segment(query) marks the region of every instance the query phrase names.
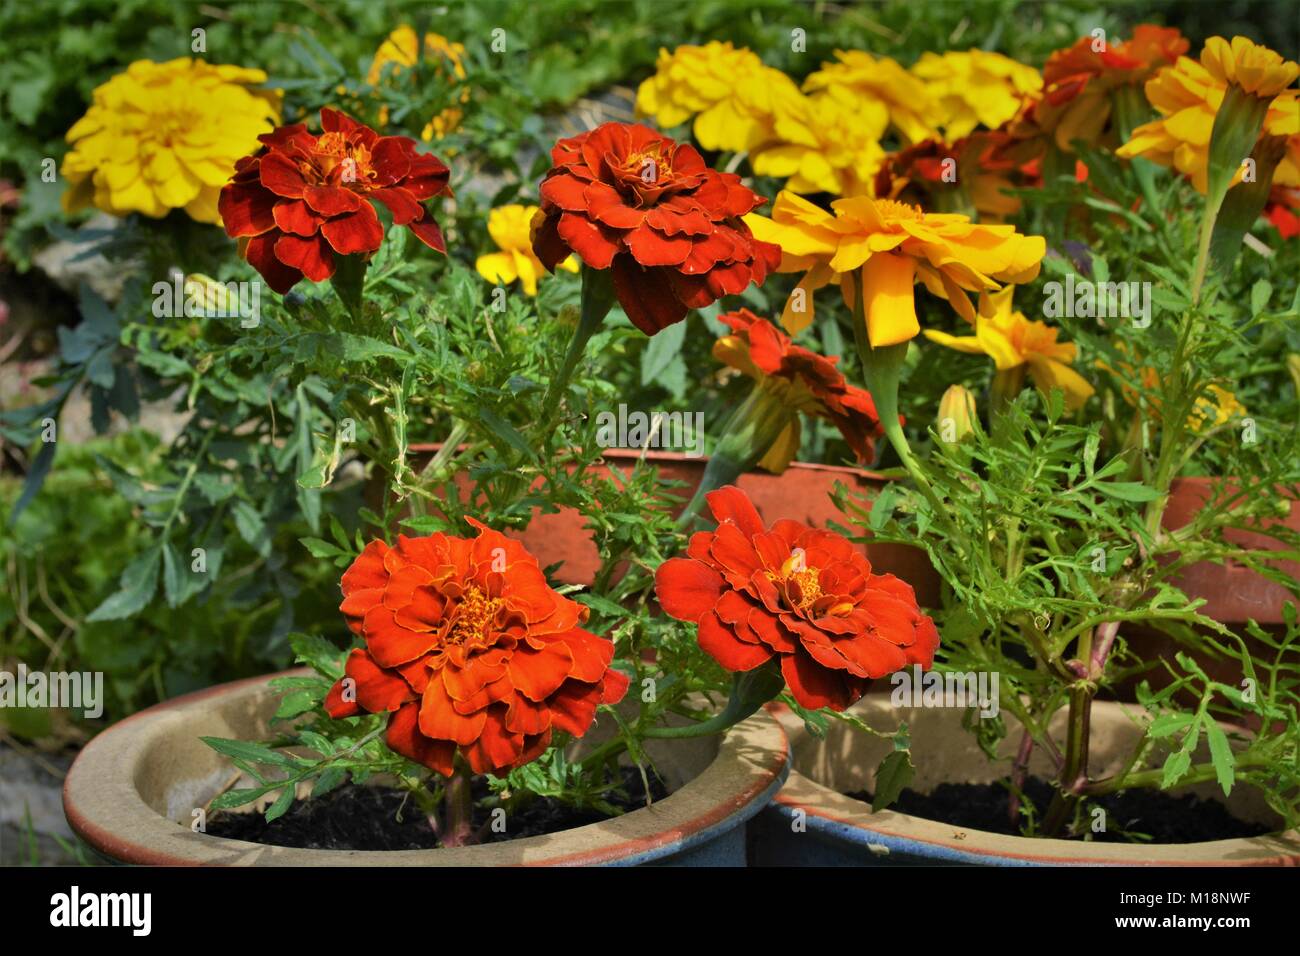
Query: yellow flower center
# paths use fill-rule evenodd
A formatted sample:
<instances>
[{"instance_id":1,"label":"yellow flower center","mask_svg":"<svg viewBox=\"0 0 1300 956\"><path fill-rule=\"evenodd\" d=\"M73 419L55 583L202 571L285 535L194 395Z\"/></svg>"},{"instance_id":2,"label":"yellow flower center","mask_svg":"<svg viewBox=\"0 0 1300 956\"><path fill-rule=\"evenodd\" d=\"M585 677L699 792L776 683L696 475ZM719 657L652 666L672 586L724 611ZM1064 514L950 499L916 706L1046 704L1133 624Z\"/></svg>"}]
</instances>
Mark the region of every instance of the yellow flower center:
<instances>
[{"instance_id":1,"label":"yellow flower center","mask_svg":"<svg viewBox=\"0 0 1300 956\"><path fill-rule=\"evenodd\" d=\"M889 199L876 199L875 204L882 218L892 220L920 220L924 218L924 214L920 208L916 206Z\"/></svg>"},{"instance_id":2,"label":"yellow flower center","mask_svg":"<svg viewBox=\"0 0 1300 956\"><path fill-rule=\"evenodd\" d=\"M458 608L458 616L445 642L455 644L482 644L488 636L489 628L503 602L498 598L488 598L481 589L473 585L468 585Z\"/></svg>"}]
</instances>

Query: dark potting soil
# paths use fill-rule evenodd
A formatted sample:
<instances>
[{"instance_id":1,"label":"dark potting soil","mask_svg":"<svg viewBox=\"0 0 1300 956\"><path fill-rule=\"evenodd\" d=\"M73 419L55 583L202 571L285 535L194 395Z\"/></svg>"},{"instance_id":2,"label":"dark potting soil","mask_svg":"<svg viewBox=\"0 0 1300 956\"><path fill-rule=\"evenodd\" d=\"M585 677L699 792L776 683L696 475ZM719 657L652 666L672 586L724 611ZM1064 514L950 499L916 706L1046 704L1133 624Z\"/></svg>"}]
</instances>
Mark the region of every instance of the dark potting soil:
<instances>
[{"instance_id":1,"label":"dark potting soil","mask_svg":"<svg viewBox=\"0 0 1300 956\"><path fill-rule=\"evenodd\" d=\"M1091 802L1105 809L1106 831L1088 834L1093 841L1117 843L1135 842L1134 837L1150 838L1141 842L1178 844L1257 836L1270 832L1267 827L1237 819L1220 803L1190 795L1177 796L1146 788L1137 788L1105 796ZM927 795L905 789L888 809L925 819L998 834L1020 835L1019 827L1011 824L1008 814L1009 790L999 783L985 784L941 784ZM1026 798L1037 809L1040 822L1055 792L1051 784L1038 778L1030 778L1023 789ZM873 794L864 790L847 795L870 803Z\"/></svg>"},{"instance_id":2,"label":"dark potting soil","mask_svg":"<svg viewBox=\"0 0 1300 956\"><path fill-rule=\"evenodd\" d=\"M206 832L210 835L284 847L337 850L394 850L433 849L440 845L429 824L408 793L395 787L343 786L315 799L299 800L282 816L268 824L261 813L223 811L210 818ZM518 807L506 819L505 833L491 831L492 807L479 805L490 793L483 778L473 779L475 806L473 822L483 844L562 831L607 819L607 815L592 809L578 809L552 798L536 798ZM645 791L639 771L634 767L623 768L622 791L605 794L610 804L628 812L646 806ZM658 801L669 795L661 780L650 771L651 798Z\"/></svg>"}]
</instances>

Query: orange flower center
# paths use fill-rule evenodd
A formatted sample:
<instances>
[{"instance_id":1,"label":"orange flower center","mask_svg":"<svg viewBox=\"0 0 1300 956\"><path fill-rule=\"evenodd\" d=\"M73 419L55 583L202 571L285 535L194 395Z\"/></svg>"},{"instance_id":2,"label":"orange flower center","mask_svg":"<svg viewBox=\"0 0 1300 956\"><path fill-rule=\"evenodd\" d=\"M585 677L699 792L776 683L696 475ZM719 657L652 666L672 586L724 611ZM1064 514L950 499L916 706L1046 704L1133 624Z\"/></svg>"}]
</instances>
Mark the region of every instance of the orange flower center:
<instances>
[{"instance_id":1,"label":"orange flower center","mask_svg":"<svg viewBox=\"0 0 1300 956\"><path fill-rule=\"evenodd\" d=\"M623 175L637 179L646 186L655 186L672 178L672 168L668 157L661 154L657 148L629 155L623 165Z\"/></svg>"},{"instance_id":2,"label":"orange flower center","mask_svg":"<svg viewBox=\"0 0 1300 956\"><path fill-rule=\"evenodd\" d=\"M823 595L820 583L820 570L806 566L804 556L801 550L798 549L783 563L779 572L765 571L770 581L784 585L782 589L788 603L796 610L804 611Z\"/></svg>"},{"instance_id":3,"label":"orange flower center","mask_svg":"<svg viewBox=\"0 0 1300 956\"><path fill-rule=\"evenodd\" d=\"M488 598L481 589L473 585L468 585L458 608L458 615L447 638L447 643L472 645L485 643L488 636L490 626L503 602L498 598Z\"/></svg>"},{"instance_id":4,"label":"orange flower center","mask_svg":"<svg viewBox=\"0 0 1300 956\"><path fill-rule=\"evenodd\" d=\"M311 156L311 165L303 163L302 170L308 178L314 173L324 182L332 185L363 186L377 175L372 167L370 150L362 144L350 144L344 134L336 131L321 133Z\"/></svg>"}]
</instances>

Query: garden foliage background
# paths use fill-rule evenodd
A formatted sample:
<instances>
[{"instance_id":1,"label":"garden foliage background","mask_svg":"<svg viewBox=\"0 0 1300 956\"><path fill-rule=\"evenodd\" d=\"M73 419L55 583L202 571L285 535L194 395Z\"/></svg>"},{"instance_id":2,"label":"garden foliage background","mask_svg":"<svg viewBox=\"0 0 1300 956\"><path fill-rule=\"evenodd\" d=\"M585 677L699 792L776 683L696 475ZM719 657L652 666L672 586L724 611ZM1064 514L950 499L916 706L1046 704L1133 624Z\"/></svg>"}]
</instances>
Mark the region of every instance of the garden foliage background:
<instances>
[{"instance_id":1,"label":"garden foliage background","mask_svg":"<svg viewBox=\"0 0 1300 956\"><path fill-rule=\"evenodd\" d=\"M140 318L113 308L114 260L156 252L131 222L112 226L65 217L59 205L65 182L41 182L42 161L65 154L64 134L85 111L94 88L135 60L191 56L192 29L205 30L207 60L263 69L284 93L285 120L311 116L324 104L348 104L360 119L417 137L429 117L460 108L464 118L435 148L451 164L457 200L441 212L452 262L425 261L436 277L430 300L453 321L472 321L492 290L473 270L475 255L491 251L486 213L507 202L534 202L554 139L602 119L630 118L632 96L662 47L728 39L799 81L842 48L865 49L910 64L924 52L984 47L1036 66L1101 23L1117 37L1141 21L1177 26L1197 50L1207 36L1242 34L1294 58L1300 29L1295 2L972 2L802 3L791 0L480 0L466 3L298 2L179 3L168 0L5 1L0 11L0 311L5 367L0 383L4 452L0 507L18 519L0 531L0 664L21 660L49 670L100 670L108 675L110 719L195 687L287 665L293 631L341 637L333 542L349 543L365 489L359 480L304 488L297 476L333 464L320 458L319 423L340 400L306 382L287 388L279 368L251 361L237 377L221 367L178 367L176 341L216 334L200 322L175 324L160 335L138 335ZM709 351L720 330L717 305L649 339L617 323L594 352L608 395L635 408L702 410L712 422L743 393L743 385L720 376ZM448 83L367 83L372 59L385 36L405 22L464 44L464 77ZM276 441L227 441L225 474L206 472L203 451L169 443L177 422L156 412L175 404L177 382L188 382L190 406ZM219 274L236 260L221 230L174 218L145 225L164 234L187 271ZM201 594L174 571L183 552L167 536L180 520L198 533L227 572ZM1256 358L1258 375L1243 377L1237 397L1286 411L1286 373L1276 356L1300 348L1293 339ZM498 362L525 368L545 349L562 350L564 335L531 337L507 320L495 335L518 336ZM0 717L23 737L78 736L46 714L6 709ZM850 456L832 426L807 432L800 458L841 463ZM909 401L931 409L952 378L912 368ZM62 412L58 455L28 457L42 412ZM545 284L537 307L551 313L577 301L577 279L563 275ZM844 354L842 326L831 308L808 336L825 354ZM791 284L780 280L743 296L758 314L777 315ZM933 348L971 382L988 372L984 360ZM441 440L435 421L410 421L409 440ZM123 580L123 569L149 556L157 572ZM509 393L477 394L484 407L508 409ZM1294 242L1290 270L1274 263L1273 283L1295 283ZM394 258L371 269L391 269L398 289L409 266ZM806 30L806 50L792 50L793 28ZM758 180L755 191L773 197L781 184ZM506 30L506 52L490 48L497 29ZM1294 289L1277 286L1274 301L1291 302Z\"/></svg>"}]
</instances>

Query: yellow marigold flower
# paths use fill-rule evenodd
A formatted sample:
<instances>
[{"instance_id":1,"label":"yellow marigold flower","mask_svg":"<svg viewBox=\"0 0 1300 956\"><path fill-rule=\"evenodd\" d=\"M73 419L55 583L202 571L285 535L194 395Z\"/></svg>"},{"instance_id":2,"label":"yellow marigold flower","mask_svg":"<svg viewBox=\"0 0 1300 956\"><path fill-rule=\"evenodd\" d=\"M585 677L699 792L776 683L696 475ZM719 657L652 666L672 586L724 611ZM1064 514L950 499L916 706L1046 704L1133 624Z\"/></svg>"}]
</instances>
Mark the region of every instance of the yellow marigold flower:
<instances>
[{"instance_id":1,"label":"yellow marigold flower","mask_svg":"<svg viewBox=\"0 0 1300 956\"><path fill-rule=\"evenodd\" d=\"M492 210L489 215L488 230L493 240L502 251L483 255L476 260L476 269L485 279L495 284L506 284L519 278L527 295L537 295L537 280L547 272L532 248L531 223L539 207L515 204L503 206ZM571 254L559 267L575 273L579 270L578 260Z\"/></svg>"},{"instance_id":2,"label":"yellow marigold flower","mask_svg":"<svg viewBox=\"0 0 1300 956\"><path fill-rule=\"evenodd\" d=\"M779 271L805 273L786 306L781 322L793 335L813 322L813 292L838 276L847 302L852 305L853 285L844 279L858 275L864 287L865 323L872 348L904 343L919 333L912 286L918 278L934 294L947 299L958 313L973 323L976 315L965 291L995 291L1003 282L1018 283L1035 278L1046 250L1044 237L1021 235L1013 226L976 224L964 215L926 213L917 207L894 201L861 196L836 200L827 211L785 190L776 198L771 220L754 214L744 217L756 238L781 245L783 256Z\"/></svg>"},{"instance_id":3,"label":"yellow marigold flower","mask_svg":"<svg viewBox=\"0 0 1300 956\"><path fill-rule=\"evenodd\" d=\"M670 51L660 48L655 73L639 85L635 107L638 117L651 116L660 127L676 127L694 118L694 136L706 149L735 152L748 151L771 138L776 99L798 94L797 84L780 71L767 67L751 50L733 47L732 43L713 41L703 45L682 45Z\"/></svg>"},{"instance_id":4,"label":"yellow marigold flower","mask_svg":"<svg viewBox=\"0 0 1300 956\"><path fill-rule=\"evenodd\" d=\"M1212 384L1208 386L1209 396L1203 396L1198 399L1189 418L1189 423L1195 430L1200 431L1207 427L1217 427L1246 414L1246 409L1232 392L1217 385Z\"/></svg>"},{"instance_id":5,"label":"yellow marigold flower","mask_svg":"<svg viewBox=\"0 0 1300 956\"><path fill-rule=\"evenodd\" d=\"M1160 379L1158 372L1150 366L1135 367L1130 362L1120 361L1115 369L1104 361L1098 359L1096 366L1112 375L1118 383L1121 396L1128 405L1138 408L1144 398L1147 414L1156 419L1161 418ZM1209 384L1206 391L1210 394L1198 396L1187 419L1187 426L1198 433L1208 427L1217 427L1246 414L1246 409L1232 392L1216 384ZM1120 350L1122 354L1128 353L1121 343Z\"/></svg>"},{"instance_id":6,"label":"yellow marigold flower","mask_svg":"<svg viewBox=\"0 0 1300 956\"><path fill-rule=\"evenodd\" d=\"M373 86L381 80L385 67L391 64L403 69L414 67L419 61L419 40L415 30L410 25L402 25L393 31L381 44L376 53L367 76L367 83ZM463 63L465 48L462 44L450 41L437 33L429 32L424 35L424 57L435 62L435 76L446 79L448 70L458 80L464 80L467 76ZM430 120L421 133L422 140L440 139L455 129L463 117L462 110L449 106ZM466 89L461 92L460 99L461 104L468 102L471 92ZM387 109L380 111L380 124L387 122Z\"/></svg>"},{"instance_id":7,"label":"yellow marigold flower","mask_svg":"<svg viewBox=\"0 0 1300 956\"><path fill-rule=\"evenodd\" d=\"M1068 408L1078 408L1094 393L1093 387L1070 367L1076 358L1077 348L1073 343L1057 342L1058 330L1041 321L1031 320L1012 307L1013 286L1008 286L996 292L981 294L980 308L975 320L975 336L958 336L927 329L924 334L932 341L966 353L986 355L993 359L999 375L1011 372L1017 380L1027 371L1036 386L1046 394L1054 388L1063 389ZM1015 382L1012 393L1019 391L1019 383Z\"/></svg>"},{"instance_id":8,"label":"yellow marigold flower","mask_svg":"<svg viewBox=\"0 0 1300 956\"><path fill-rule=\"evenodd\" d=\"M1116 153L1125 159L1140 156L1175 169L1188 176L1197 191L1207 192L1211 134L1216 116L1234 78L1244 78L1258 92L1241 91L1270 100L1262 123L1262 134L1291 137L1290 148L1274 174L1274 182L1285 185L1300 183L1300 114L1299 92L1278 85L1284 77L1295 78L1296 63L1281 62L1280 56L1239 37L1230 45L1221 38L1210 38L1201 54L1200 62L1184 57L1160 71L1145 84L1146 98L1162 117L1136 128L1128 141ZM1240 182L1244 169L1237 168L1230 184ZM1228 52L1241 49L1241 62L1234 61Z\"/></svg>"},{"instance_id":9,"label":"yellow marigold flower","mask_svg":"<svg viewBox=\"0 0 1300 956\"><path fill-rule=\"evenodd\" d=\"M1246 37L1236 35L1230 43L1222 37L1215 36L1207 40L1201 54L1201 63L1220 84L1235 84L1246 92L1262 98L1274 97L1291 84L1300 74L1300 64L1284 60L1282 56L1269 48L1255 44Z\"/></svg>"},{"instance_id":10,"label":"yellow marigold flower","mask_svg":"<svg viewBox=\"0 0 1300 956\"><path fill-rule=\"evenodd\" d=\"M799 93L778 98L775 103L774 143L756 151L751 162L756 174L788 179L785 188L799 194L824 192L844 196L873 195L875 175L885 154L878 141L888 125L888 114L883 104L873 100L860 99L845 89L809 97Z\"/></svg>"},{"instance_id":11,"label":"yellow marigold flower","mask_svg":"<svg viewBox=\"0 0 1300 956\"><path fill-rule=\"evenodd\" d=\"M804 84L805 91L812 93L819 91L849 91L859 99L878 102L887 108L890 123L908 143L915 143L938 136L938 131L930 120L937 110L926 84L889 57L875 57L863 51L844 51L836 50L837 63L822 63L822 69L808 76Z\"/></svg>"},{"instance_id":12,"label":"yellow marigold flower","mask_svg":"<svg viewBox=\"0 0 1300 956\"><path fill-rule=\"evenodd\" d=\"M68 131L65 138L72 146L60 170L71 186L63 195L64 210L71 212L92 205L117 217L136 212L156 219L179 207L199 222L220 224L216 199L232 174L237 160L259 148L258 135L272 130L279 122L279 94L248 88L267 81L264 71L179 57L166 63L138 60L94 90L91 108Z\"/></svg>"},{"instance_id":13,"label":"yellow marigold flower","mask_svg":"<svg viewBox=\"0 0 1300 956\"><path fill-rule=\"evenodd\" d=\"M974 49L965 52L925 53L911 69L912 75L924 82L935 105L934 123L949 141L964 138L980 124L994 130L1014 117L1027 97L1037 94L1042 89L1042 78L1038 71L1000 54Z\"/></svg>"},{"instance_id":14,"label":"yellow marigold flower","mask_svg":"<svg viewBox=\"0 0 1300 956\"><path fill-rule=\"evenodd\" d=\"M976 402L972 392L957 383L949 387L941 397L938 409L937 420L939 424L940 440L948 444L958 443L974 433L977 420Z\"/></svg>"}]
</instances>

